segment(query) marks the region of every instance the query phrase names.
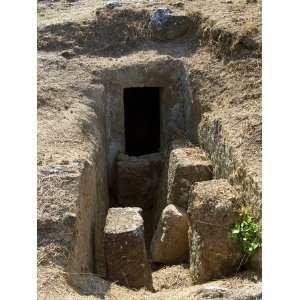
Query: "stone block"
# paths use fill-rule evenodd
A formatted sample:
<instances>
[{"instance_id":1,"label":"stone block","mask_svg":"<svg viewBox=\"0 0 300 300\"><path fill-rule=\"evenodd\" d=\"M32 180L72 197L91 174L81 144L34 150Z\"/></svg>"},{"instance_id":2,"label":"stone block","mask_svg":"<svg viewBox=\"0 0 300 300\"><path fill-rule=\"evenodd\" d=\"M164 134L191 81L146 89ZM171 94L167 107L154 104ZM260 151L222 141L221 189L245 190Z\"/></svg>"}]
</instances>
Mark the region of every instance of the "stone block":
<instances>
[{"instance_id":1,"label":"stone block","mask_svg":"<svg viewBox=\"0 0 300 300\"><path fill-rule=\"evenodd\" d=\"M213 174L213 170L211 162L207 158L203 150L197 147L184 147L182 148L177 148L172 150L170 154L169 162L168 175L168 182L167 203L170 204L172 203L179 206L187 209L189 193L193 183L212 179Z\"/></svg>"},{"instance_id":2,"label":"stone block","mask_svg":"<svg viewBox=\"0 0 300 300\"><path fill-rule=\"evenodd\" d=\"M157 262L168 264L176 264L186 262L188 257L188 218L186 213L184 209L175 206L171 204L164 209L162 213L151 243L151 253L152 261Z\"/></svg>"},{"instance_id":3,"label":"stone block","mask_svg":"<svg viewBox=\"0 0 300 300\"><path fill-rule=\"evenodd\" d=\"M133 289L143 288L152 289L152 275L150 266L148 261L145 244L143 219L141 215L142 209L134 207L128 207L124 208L110 208L108 212L104 233L104 245L107 268L107 276L109 280L116 282L129 288L135 288Z\"/></svg>"},{"instance_id":4,"label":"stone block","mask_svg":"<svg viewBox=\"0 0 300 300\"><path fill-rule=\"evenodd\" d=\"M155 153L136 157L134 156L129 156L122 154L118 155L117 168L117 197L119 205L124 206L135 206L140 207L144 210L152 208L154 199L157 195L157 191L160 179L162 167L162 159L160 153Z\"/></svg>"},{"instance_id":5,"label":"stone block","mask_svg":"<svg viewBox=\"0 0 300 300\"><path fill-rule=\"evenodd\" d=\"M188 214L190 222L189 236L190 240L190 271L194 283L201 283L235 272L240 262L242 254L239 246L237 242L231 239L230 234L232 226L239 218L239 209L238 200L236 192L227 180L219 179L195 183L192 189L190 196L188 210Z\"/></svg>"}]
</instances>

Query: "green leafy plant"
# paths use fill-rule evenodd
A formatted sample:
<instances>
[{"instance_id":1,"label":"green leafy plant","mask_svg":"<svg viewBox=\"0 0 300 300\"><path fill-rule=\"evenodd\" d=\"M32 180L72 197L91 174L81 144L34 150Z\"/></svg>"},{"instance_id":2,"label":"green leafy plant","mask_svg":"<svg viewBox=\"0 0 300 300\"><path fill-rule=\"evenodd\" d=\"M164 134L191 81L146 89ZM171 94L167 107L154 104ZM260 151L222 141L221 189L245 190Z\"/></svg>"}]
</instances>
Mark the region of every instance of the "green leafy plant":
<instances>
[{"instance_id":1,"label":"green leafy plant","mask_svg":"<svg viewBox=\"0 0 300 300\"><path fill-rule=\"evenodd\" d=\"M261 247L262 242L261 239L261 227L254 217L251 214L249 209L244 208L241 213L241 217L240 221L235 224L234 225L231 230L231 238L238 241L244 254L249 256L254 253L255 250Z\"/></svg>"}]
</instances>

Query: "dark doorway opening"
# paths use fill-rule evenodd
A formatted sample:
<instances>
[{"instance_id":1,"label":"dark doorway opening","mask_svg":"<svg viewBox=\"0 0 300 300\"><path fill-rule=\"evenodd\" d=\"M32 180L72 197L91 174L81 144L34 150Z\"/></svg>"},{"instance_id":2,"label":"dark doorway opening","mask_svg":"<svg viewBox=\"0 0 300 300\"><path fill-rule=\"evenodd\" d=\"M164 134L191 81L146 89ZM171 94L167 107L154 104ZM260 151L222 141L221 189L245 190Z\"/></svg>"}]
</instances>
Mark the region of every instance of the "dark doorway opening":
<instances>
[{"instance_id":1,"label":"dark doorway opening","mask_svg":"<svg viewBox=\"0 0 300 300\"><path fill-rule=\"evenodd\" d=\"M125 150L127 155L136 156L158 152L160 151L160 87L145 87L141 88L124 88L124 101L125 123Z\"/></svg>"}]
</instances>

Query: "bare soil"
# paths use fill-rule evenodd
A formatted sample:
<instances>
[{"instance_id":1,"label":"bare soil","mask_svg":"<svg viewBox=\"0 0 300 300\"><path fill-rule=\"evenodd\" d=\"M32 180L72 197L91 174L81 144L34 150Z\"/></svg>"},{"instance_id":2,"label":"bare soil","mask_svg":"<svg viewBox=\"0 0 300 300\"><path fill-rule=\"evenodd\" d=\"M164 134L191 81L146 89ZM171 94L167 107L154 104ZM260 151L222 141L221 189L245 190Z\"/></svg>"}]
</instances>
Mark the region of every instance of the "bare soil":
<instances>
[{"instance_id":1,"label":"bare soil","mask_svg":"<svg viewBox=\"0 0 300 300\"><path fill-rule=\"evenodd\" d=\"M199 285L192 285L186 266L180 265L161 269L153 273L153 282L155 289L155 293L144 290L133 291L104 280L99 277L88 275L81 275L80 279L83 289L73 289L68 283L68 275L56 269L46 268L39 268L38 277L38 298L42 300L84 299L129 300L138 300L142 299L151 300L164 300L166 299L177 300L181 299L194 300L210 299L233 299L218 294L218 290L226 289L232 293L231 296L235 299L260 299L254 295L260 295L259 290L261 287L260 279L253 273L244 273L225 279L217 280L207 284ZM242 298L246 295L252 295L252 298ZM206 297L202 290L207 291ZM203 293L204 297L201 297L201 293Z\"/></svg>"}]
</instances>

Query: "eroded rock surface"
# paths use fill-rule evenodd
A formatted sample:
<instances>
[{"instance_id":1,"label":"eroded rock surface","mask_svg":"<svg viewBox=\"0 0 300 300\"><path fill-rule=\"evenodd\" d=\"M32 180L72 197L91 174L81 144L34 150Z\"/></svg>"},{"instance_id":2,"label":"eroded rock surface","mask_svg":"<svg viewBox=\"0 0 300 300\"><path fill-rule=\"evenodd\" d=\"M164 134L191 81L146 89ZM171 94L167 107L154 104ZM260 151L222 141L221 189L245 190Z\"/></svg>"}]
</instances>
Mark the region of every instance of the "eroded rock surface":
<instances>
[{"instance_id":1,"label":"eroded rock surface","mask_svg":"<svg viewBox=\"0 0 300 300\"><path fill-rule=\"evenodd\" d=\"M211 162L207 159L205 154L200 148L196 147L185 147L181 148L177 148L171 151L169 160L168 179L168 187L167 202L168 204L172 203L181 207L187 208L190 189L193 183L212 179L212 166Z\"/></svg>"},{"instance_id":2,"label":"eroded rock surface","mask_svg":"<svg viewBox=\"0 0 300 300\"><path fill-rule=\"evenodd\" d=\"M197 292L195 292L195 297L197 294L199 300L206 299L220 299L241 300L258 300L262 299L262 293L261 286L259 285L255 285L247 287L242 287L238 289L231 288L216 284L212 283L213 284L209 284L202 286L204 287L199 288Z\"/></svg>"},{"instance_id":3,"label":"eroded rock surface","mask_svg":"<svg viewBox=\"0 0 300 300\"><path fill-rule=\"evenodd\" d=\"M118 7L122 7L123 5L121 2L117 1L111 1L107 3L105 7L109 9L113 9Z\"/></svg>"},{"instance_id":4,"label":"eroded rock surface","mask_svg":"<svg viewBox=\"0 0 300 300\"><path fill-rule=\"evenodd\" d=\"M171 40L179 37L183 35L187 32L190 27L192 23L190 19L186 15L181 12L174 12L167 8L158 8L151 17L149 27L151 31L153 38L157 40Z\"/></svg>"},{"instance_id":5,"label":"eroded rock surface","mask_svg":"<svg viewBox=\"0 0 300 300\"><path fill-rule=\"evenodd\" d=\"M158 262L168 264L173 264L182 262L186 260L188 255L188 218L185 210L172 204L166 207L163 211L158 224L151 243L151 254L153 262Z\"/></svg>"},{"instance_id":6,"label":"eroded rock surface","mask_svg":"<svg viewBox=\"0 0 300 300\"><path fill-rule=\"evenodd\" d=\"M140 288L144 287L148 289L152 289L152 276L150 266L148 262L145 245L143 220L141 215L142 209L134 207L126 208L110 208L106 220L104 242L105 254L107 265L107 275L110 280L126 286L130 288Z\"/></svg>"},{"instance_id":7,"label":"eroded rock surface","mask_svg":"<svg viewBox=\"0 0 300 300\"><path fill-rule=\"evenodd\" d=\"M241 254L239 246L236 241L230 239L230 228L239 219L238 201L236 193L227 180L220 179L218 180L213 180L197 183L193 186L189 201L188 214L191 222L190 233L190 270L194 283L203 283L210 280L230 273L236 271L241 258Z\"/></svg>"}]
</instances>

